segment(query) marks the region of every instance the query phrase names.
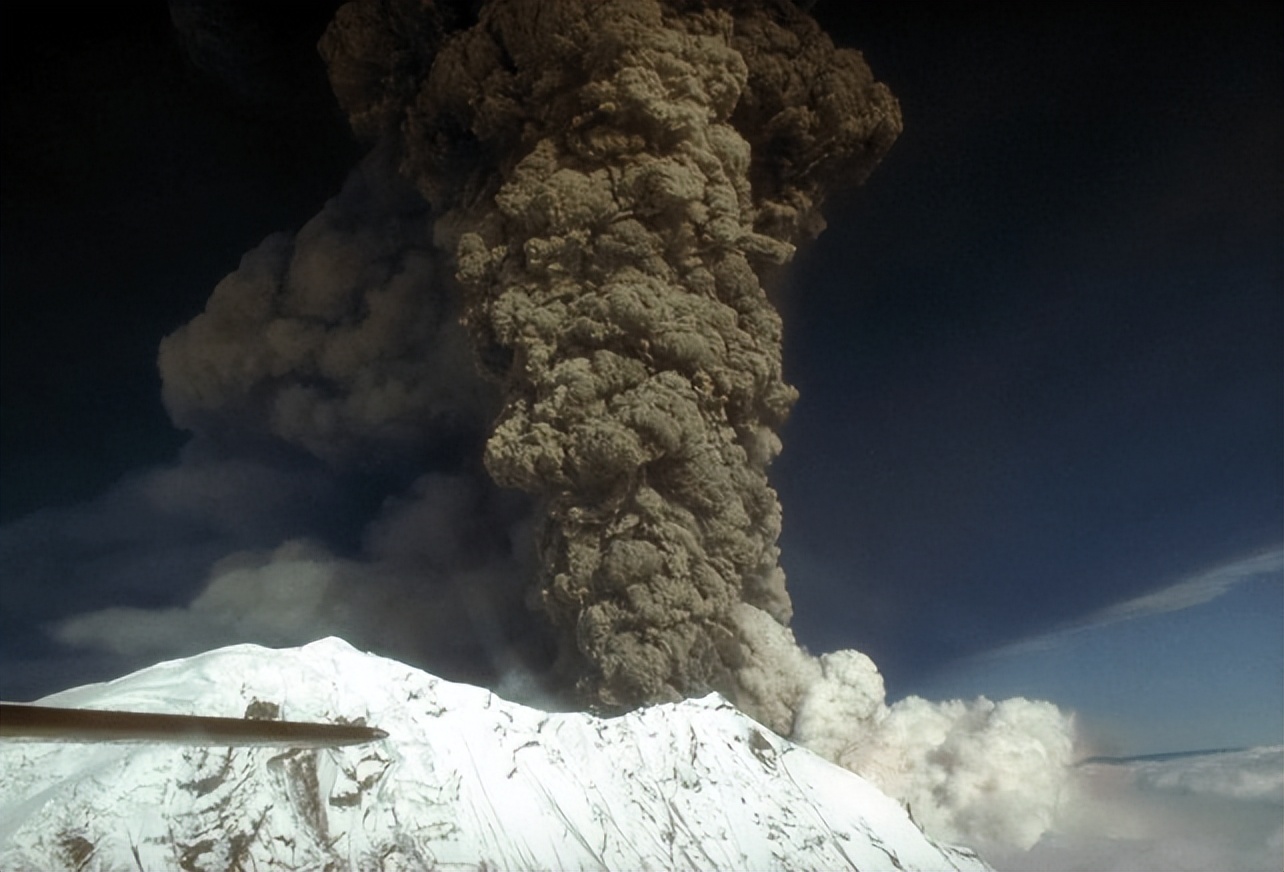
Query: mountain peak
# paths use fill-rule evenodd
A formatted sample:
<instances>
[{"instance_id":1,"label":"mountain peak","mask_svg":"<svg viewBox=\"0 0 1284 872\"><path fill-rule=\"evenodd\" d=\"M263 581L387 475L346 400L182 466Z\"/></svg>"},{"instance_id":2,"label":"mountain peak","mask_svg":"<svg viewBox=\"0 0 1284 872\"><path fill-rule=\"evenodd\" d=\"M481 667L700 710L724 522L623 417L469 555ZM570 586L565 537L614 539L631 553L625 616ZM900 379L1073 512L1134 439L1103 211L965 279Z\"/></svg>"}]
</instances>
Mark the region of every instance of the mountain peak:
<instances>
[{"instance_id":1,"label":"mountain peak","mask_svg":"<svg viewBox=\"0 0 1284 872\"><path fill-rule=\"evenodd\" d=\"M645 708L610 720L581 713L549 713L508 702L483 689L450 682L329 637L292 650L238 645L151 667L116 680L62 692L39 701L47 705L231 717L268 711L283 719L368 724L388 731L387 739L362 746L328 748L186 747L152 743L89 744L8 740L0 743L0 866L7 868L116 868L550 869L986 869L971 852L938 845L923 834L902 807L864 780L767 731L718 695Z\"/></svg>"}]
</instances>

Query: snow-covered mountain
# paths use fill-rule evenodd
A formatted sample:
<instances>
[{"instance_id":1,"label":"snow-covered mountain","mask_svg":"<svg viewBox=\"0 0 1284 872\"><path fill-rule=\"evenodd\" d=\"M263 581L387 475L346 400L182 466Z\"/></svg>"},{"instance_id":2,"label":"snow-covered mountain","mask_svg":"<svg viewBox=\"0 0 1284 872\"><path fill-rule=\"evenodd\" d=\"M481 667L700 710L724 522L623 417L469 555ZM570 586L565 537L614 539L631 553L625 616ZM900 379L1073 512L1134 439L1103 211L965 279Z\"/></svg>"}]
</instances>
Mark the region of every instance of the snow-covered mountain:
<instances>
[{"instance_id":1,"label":"snow-covered mountain","mask_svg":"<svg viewBox=\"0 0 1284 872\"><path fill-rule=\"evenodd\" d=\"M45 705L238 717L274 709L281 719L369 723L388 731L388 739L366 745L334 748L202 747L140 743L90 744L4 740L0 745L0 869L371 869L862 869L982 870L988 867L972 852L938 845L923 834L900 805L862 779L771 733L716 695L604 719L578 713L547 713L504 701L487 691L446 681L331 638L288 651L241 645L155 666L115 681L66 691L41 700Z\"/></svg>"}]
</instances>

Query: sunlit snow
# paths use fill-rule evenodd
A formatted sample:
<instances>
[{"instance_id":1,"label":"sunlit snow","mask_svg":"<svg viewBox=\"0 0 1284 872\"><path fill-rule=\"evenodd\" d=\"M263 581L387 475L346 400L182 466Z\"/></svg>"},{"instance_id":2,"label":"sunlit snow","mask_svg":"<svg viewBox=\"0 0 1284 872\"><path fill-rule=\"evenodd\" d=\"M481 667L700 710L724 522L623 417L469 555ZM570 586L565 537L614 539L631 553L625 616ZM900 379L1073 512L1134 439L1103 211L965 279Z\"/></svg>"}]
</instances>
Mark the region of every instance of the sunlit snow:
<instances>
[{"instance_id":1,"label":"sunlit snow","mask_svg":"<svg viewBox=\"0 0 1284 872\"><path fill-rule=\"evenodd\" d=\"M241 717L254 702L277 704L284 720L363 721L388 731L390 738L370 745L319 750L6 741L0 744L0 868L140 868L568 869L986 869L970 852L937 845L920 831L900 805L860 778L769 732L716 695L607 719L579 713L547 713L504 701L485 690L442 680L397 662L362 653L333 637L288 651L241 645L161 664L115 681L54 694L43 704Z\"/></svg>"}]
</instances>

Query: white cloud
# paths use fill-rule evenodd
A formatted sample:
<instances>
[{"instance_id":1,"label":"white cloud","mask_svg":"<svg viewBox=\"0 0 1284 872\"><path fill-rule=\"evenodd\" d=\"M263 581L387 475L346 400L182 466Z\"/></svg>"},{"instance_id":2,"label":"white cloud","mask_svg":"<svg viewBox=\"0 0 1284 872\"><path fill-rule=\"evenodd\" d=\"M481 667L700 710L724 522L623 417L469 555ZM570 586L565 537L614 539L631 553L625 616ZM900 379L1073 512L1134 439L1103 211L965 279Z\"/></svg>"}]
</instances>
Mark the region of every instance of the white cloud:
<instances>
[{"instance_id":1,"label":"white cloud","mask_svg":"<svg viewBox=\"0 0 1284 872\"><path fill-rule=\"evenodd\" d=\"M1137 786L1148 791L1200 796L1252 802L1265 802L1284 807L1284 746L1202 755L1170 761L1163 760L1143 761L1132 764Z\"/></svg>"},{"instance_id":2,"label":"white cloud","mask_svg":"<svg viewBox=\"0 0 1284 872\"><path fill-rule=\"evenodd\" d=\"M156 467L128 475L93 500L66 507L44 509L0 527L0 563L4 568L3 600L6 614L29 624L39 624L115 601L177 602L191 595L218 558L233 552L262 549L303 533L343 506L343 496L330 479L300 470L281 470L252 460L203 457L188 449L180 463Z\"/></svg>"},{"instance_id":3,"label":"white cloud","mask_svg":"<svg viewBox=\"0 0 1284 872\"><path fill-rule=\"evenodd\" d=\"M847 649L806 660L807 685L796 716L792 739L821 755L865 777L889 795L906 804L917 823L933 838L975 848L983 852L1024 850L1035 844L1051 825L1074 758L1074 719L1051 703L1015 698L995 702L985 698L931 702L914 696L888 705L881 675L868 656Z\"/></svg>"},{"instance_id":4,"label":"white cloud","mask_svg":"<svg viewBox=\"0 0 1284 872\"><path fill-rule=\"evenodd\" d=\"M999 870L1055 872L1059 870L1097 870L1101 872L1177 872L1201 870L1279 870L1284 854L1284 746L1176 759L1087 764L1078 767L1072 789L1066 792L1051 831L1030 851L986 856Z\"/></svg>"},{"instance_id":5,"label":"white cloud","mask_svg":"<svg viewBox=\"0 0 1284 872\"><path fill-rule=\"evenodd\" d=\"M47 618L52 638L71 647L126 659L130 663L182 656L238 642L290 647L335 634L363 647L452 674L483 680L491 673L503 675L540 652L542 625L532 619L524 598L531 550L528 504L466 476L425 475L397 499L389 499L365 532L365 548L353 556L341 556L310 540L295 537L274 548L242 547L214 563L196 590L171 607L99 607ZM169 517L186 513L212 524L226 519L229 526L245 500L223 499L236 490L220 488L219 468L209 472L182 467L146 478L143 493ZM128 568L142 571L136 560Z\"/></svg>"},{"instance_id":6,"label":"white cloud","mask_svg":"<svg viewBox=\"0 0 1284 872\"><path fill-rule=\"evenodd\" d=\"M207 587L186 607L157 609L113 607L75 616L56 625L53 635L61 642L79 647L89 647L124 656L182 656L232 642L249 641L278 646L303 644L331 630L345 629L351 619L341 597L333 595L344 564L319 549L302 542L288 542L264 557L247 554L234 555L216 564Z\"/></svg>"},{"instance_id":7,"label":"white cloud","mask_svg":"<svg viewBox=\"0 0 1284 872\"><path fill-rule=\"evenodd\" d=\"M1072 718L1050 703L1017 697L996 702L982 697L969 701L932 702L911 696L888 707L870 730L839 757L841 763L872 780L888 793L906 802L917 822L933 837L974 847L984 852L1033 846L1053 823L1057 801L1066 783L1068 767L1074 753Z\"/></svg>"}]
</instances>

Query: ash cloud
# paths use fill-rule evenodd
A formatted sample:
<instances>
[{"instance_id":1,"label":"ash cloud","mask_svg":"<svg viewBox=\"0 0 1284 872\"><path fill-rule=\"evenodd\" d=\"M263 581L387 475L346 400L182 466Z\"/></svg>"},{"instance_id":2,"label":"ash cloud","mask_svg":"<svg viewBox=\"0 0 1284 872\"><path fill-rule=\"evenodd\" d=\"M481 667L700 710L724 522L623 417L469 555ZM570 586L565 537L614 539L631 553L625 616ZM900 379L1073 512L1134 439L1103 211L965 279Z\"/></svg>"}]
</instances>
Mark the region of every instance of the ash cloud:
<instances>
[{"instance_id":1,"label":"ash cloud","mask_svg":"<svg viewBox=\"0 0 1284 872\"><path fill-rule=\"evenodd\" d=\"M236 640L292 644L328 634L492 687L534 673L594 708L616 710L718 690L766 725L867 776L906 802L929 833L982 846L1028 847L1048 825L1072 747L1069 719L1051 706L1026 700L888 704L877 668L855 650L814 657L796 644L777 544L782 510L766 475L796 393L782 377L781 322L764 289L800 244L821 231L826 190L864 180L900 132L899 107L855 51L837 48L797 6L773 2L490 2L472 16L459 5L360 0L342 7L320 45L336 95L357 133L377 143L339 196L297 234L271 236L214 290L205 312L163 342L160 355L166 405L176 423L196 434L192 456L213 469L232 458L308 465L339 494L355 475L383 473L385 482L352 547L307 534L241 548L210 567L194 597L157 609L99 608L54 624L54 635L68 644L135 657L182 653ZM164 512L194 510L174 493ZM225 499L211 516L236 518Z\"/></svg>"},{"instance_id":2,"label":"ash cloud","mask_svg":"<svg viewBox=\"0 0 1284 872\"><path fill-rule=\"evenodd\" d=\"M524 603L533 553L529 499L493 485L480 467L482 438L498 407L498 391L476 372L469 336L460 325L445 260L432 245L429 205L398 175L386 148L376 148L352 173L341 191L297 233L275 233L255 248L213 291L202 313L162 341L159 356L164 401L173 421L194 435L179 464L122 484L92 508L60 513L41 528L65 547L82 548L74 533L108 515L118 527L112 577L129 578L122 589L147 589L147 607L118 607L87 595L74 616L41 615L55 639L75 648L97 650L131 669L159 656L180 656L241 640L293 646L330 633L464 680L491 685L547 666L551 641ZM14 571L40 574L39 558L14 537L4 543ZM148 560L163 540L176 554L177 575Z\"/></svg>"},{"instance_id":3,"label":"ash cloud","mask_svg":"<svg viewBox=\"0 0 1284 872\"><path fill-rule=\"evenodd\" d=\"M431 244L426 203L398 179L385 153L376 150L352 173L342 192L296 234L276 233L243 257L240 267L216 286L203 312L161 343L159 358L165 404L174 423L220 449L244 450L270 443L285 444L338 467L422 462L420 458L446 441L475 438L497 406L494 389L474 374L467 337L459 327L450 296L440 290L446 279Z\"/></svg>"},{"instance_id":4,"label":"ash cloud","mask_svg":"<svg viewBox=\"0 0 1284 872\"><path fill-rule=\"evenodd\" d=\"M358 131L392 132L406 173L440 212L437 242L455 255L467 323L484 368L503 387L503 406L485 449L486 468L499 484L535 495L541 516L539 567L540 605L559 635L559 669L590 702L616 709L718 689L783 733L801 688L769 681L759 654L773 645L759 611L783 627L792 611L778 559L781 508L765 474L796 392L782 378L780 319L763 290L762 277L791 257L794 243L819 231L822 179L861 180L899 133L899 109L854 51L835 49L811 19L789 4L505 3L485 5L476 24L442 39L433 59L396 46L433 28L407 26L408 7L383 18L371 2L346 6L322 44L341 101Z\"/></svg>"}]
</instances>

